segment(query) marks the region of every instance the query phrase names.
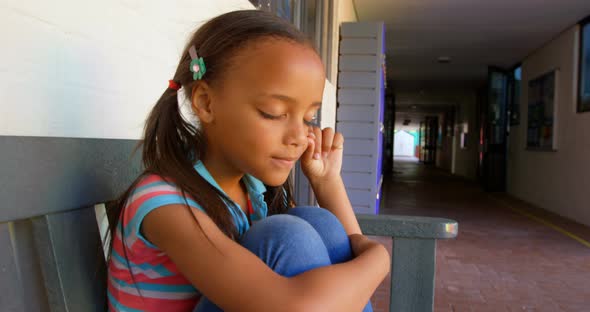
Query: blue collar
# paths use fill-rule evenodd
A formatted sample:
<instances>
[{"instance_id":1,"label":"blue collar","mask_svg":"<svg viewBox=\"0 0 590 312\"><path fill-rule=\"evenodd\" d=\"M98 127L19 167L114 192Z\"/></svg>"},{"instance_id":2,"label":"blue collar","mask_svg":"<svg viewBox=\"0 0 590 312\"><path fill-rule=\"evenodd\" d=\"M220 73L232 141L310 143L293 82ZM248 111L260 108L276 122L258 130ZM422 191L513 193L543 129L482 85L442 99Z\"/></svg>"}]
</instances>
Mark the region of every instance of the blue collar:
<instances>
[{"instance_id":1,"label":"blue collar","mask_svg":"<svg viewBox=\"0 0 590 312\"><path fill-rule=\"evenodd\" d=\"M263 182L248 174L244 174L243 181L246 187L252 203L254 213L251 217L253 222L261 220L267 216L268 208L263 195L267 190ZM234 218L234 222L236 225L240 234L241 235L246 232L249 228L247 217L239 205L232 201L218 184L202 162L198 160L194 167L197 172L210 184L218 190L228 198L230 202L226 202L227 205Z\"/></svg>"}]
</instances>

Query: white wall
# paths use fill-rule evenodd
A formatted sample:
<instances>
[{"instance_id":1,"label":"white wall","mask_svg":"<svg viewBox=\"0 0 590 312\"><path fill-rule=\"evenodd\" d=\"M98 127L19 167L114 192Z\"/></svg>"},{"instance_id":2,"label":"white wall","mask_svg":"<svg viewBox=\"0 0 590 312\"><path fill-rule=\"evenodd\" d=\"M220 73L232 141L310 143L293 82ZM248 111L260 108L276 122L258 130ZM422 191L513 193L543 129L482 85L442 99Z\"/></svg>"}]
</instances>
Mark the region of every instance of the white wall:
<instances>
[{"instance_id":1,"label":"white wall","mask_svg":"<svg viewBox=\"0 0 590 312\"><path fill-rule=\"evenodd\" d=\"M436 164L436 166L442 169L447 171L452 172L453 150L453 137L446 135L441 135L441 144L439 148L438 143L438 136L437 139ZM441 112L438 116L439 130L442 129L445 123L445 114Z\"/></svg>"},{"instance_id":2,"label":"white wall","mask_svg":"<svg viewBox=\"0 0 590 312\"><path fill-rule=\"evenodd\" d=\"M403 130L395 133L394 138L394 156L414 156L415 152L414 144L415 142L414 136Z\"/></svg>"},{"instance_id":3,"label":"white wall","mask_svg":"<svg viewBox=\"0 0 590 312\"><path fill-rule=\"evenodd\" d=\"M522 65L521 124L512 128L512 133L509 139L508 168L508 189L509 193L538 206L590 226L590 199L588 195L590 183L590 113L576 114L576 104L579 26L575 26L569 29L524 60ZM528 81L554 69L559 69L557 88L556 108L557 130L557 152L549 152L529 151L525 150L527 125Z\"/></svg>"},{"instance_id":4,"label":"white wall","mask_svg":"<svg viewBox=\"0 0 590 312\"><path fill-rule=\"evenodd\" d=\"M321 128L330 127L335 128L336 122L336 93L337 89L335 86L337 82L338 73L340 26L343 22L357 21L357 19L352 0L335 0L332 11L334 23L331 25L332 29L330 30L334 35L332 36L333 40L329 43L331 46L330 67L326 73L327 78L324 93L321 110Z\"/></svg>"},{"instance_id":5,"label":"white wall","mask_svg":"<svg viewBox=\"0 0 590 312\"><path fill-rule=\"evenodd\" d=\"M182 49L190 34L207 19L228 11L253 7L248 0L192 1L144 1L136 0L116 1L112 0L96 1L56 0L52 1L18 0L3 0L0 4L0 35L2 42L0 70L0 135L112 138L140 139L144 118L167 86L167 81L173 74Z\"/></svg>"},{"instance_id":6,"label":"white wall","mask_svg":"<svg viewBox=\"0 0 590 312\"><path fill-rule=\"evenodd\" d=\"M326 79L322 101L321 112L321 116L320 127L323 128L330 127L335 129L336 123L336 87L327 79Z\"/></svg>"},{"instance_id":7,"label":"white wall","mask_svg":"<svg viewBox=\"0 0 590 312\"><path fill-rule=\"evenodd\" d=\"M335 86L337 83L339 51L340 25L344 22L353 22L357 21L357 18L353 2L352 0L335 0L333 7L333 16L335 23L333 23L332 28L333 37L334 39L331 44L332 45L331 50L331 65L330 73L326 73L328 77L332 77L331 82Z\"/></svg>"}]
</instances>

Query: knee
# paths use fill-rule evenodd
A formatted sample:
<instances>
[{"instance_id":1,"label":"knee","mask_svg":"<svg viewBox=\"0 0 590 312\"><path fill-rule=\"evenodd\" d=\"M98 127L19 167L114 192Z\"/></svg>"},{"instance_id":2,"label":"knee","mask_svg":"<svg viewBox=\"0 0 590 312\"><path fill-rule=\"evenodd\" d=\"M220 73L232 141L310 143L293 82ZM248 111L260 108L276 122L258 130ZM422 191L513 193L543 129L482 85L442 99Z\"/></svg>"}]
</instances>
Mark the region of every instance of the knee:
<instances>
[{"instance_id":1,"label":"knee","mask_svg":"<svg viewBox=\"0 0 590 312\"><path fill-rule=\"evenodd\" d=\"M334 235L339 235L345 233L342 223L340 221L333 213L326 209L318 207L306 206L299 207L295 207L290 209L287 213L298 217L306 221L319 231L325 230L332 233Z\"/></svg>"},{"instance_id":2,"label":"knee","mask_svg":"<svg viewBox=\"0 0 590 312\"><path fill-rule=\"evenodd\" d=\"M330 255L331 263L339 263L349 260L352 256L349 238L343 226L337 217L329 211L325 209L316 207L298 207L290 209L289 213L295 215L309 223L319 234Z\"/></svg>"},{"instance_id":3,"label":"knee","mask_svg":"<svg viewBox=\"0 0 590 312\"><path fill-rule=\"evenodd\" d=\"M276 272L284 276L292 276L313 268L324 266L330 264L330 257L327 249L319 233L306 221L296 216L284 214L268 217L256 223L245 233L240 242L243 246L256 255L271 268Z\"/></svg>"},{"instance_id":4,"label":"knee","mask_svg":"<svg viewBox=\"0 0 590 312\"><path fill-rule=\"evenodd\" d=\"M284 241L287 239L292 239L295 237L305 240L312 239L318 235L314 228L306 221L296 216L287 214L282 214L278 215L274 215L266 218L254 224L244 236L255 237L261 240L266 240L270 239Z\"/></svg>"},{"instance_id":5,"label":"knee","mask_svg":"<svg viewBox=\"0 0 590 312\"><path fill-rule=\"evenodd\" d=\"M305 220L319 220L317 219L324 220L330 222L340 223L336 216L328 210L324 208L313 206L298 206L293 208L289 209L287 213L291 215L297 216Z\"/></svg>"}]
</instances>

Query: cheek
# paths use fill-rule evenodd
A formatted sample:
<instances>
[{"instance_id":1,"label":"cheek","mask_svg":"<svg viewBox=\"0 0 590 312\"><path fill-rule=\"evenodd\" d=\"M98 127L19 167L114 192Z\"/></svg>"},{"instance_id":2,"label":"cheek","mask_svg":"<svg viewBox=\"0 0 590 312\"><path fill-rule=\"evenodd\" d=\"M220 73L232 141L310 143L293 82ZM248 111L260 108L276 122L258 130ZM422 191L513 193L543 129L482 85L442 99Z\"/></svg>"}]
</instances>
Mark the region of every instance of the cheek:
<instances>
[{"instance_id":1,"label":"cheek","mask_svg":"<svg viewBox=\"0 0 590 312\"><path fill-rule=\"evenodd\" d=\"M254 149L259 150L268 150L272 148L276 144L280 143L279 137L280 129L273 125L273 122L269 122L264 120L256 120L253 122L248 124L247 128L244 133L247 138L246 140L249 145Z\"/></svg>"},{"instance_id":2,"label":"cheek","mask_svg":"<svg viewBox=\"0 0 590 312\"><path fill-rule=\"evenodd\" d=\"M232 141L230 149L241 154L246 153L252 155L262 153L267 153L280 143L280 129L275 122L264 120L253 114L246 113L241 115L237 114L228 125L225 130L227 141Z\"/></svg>"}]
</instances>

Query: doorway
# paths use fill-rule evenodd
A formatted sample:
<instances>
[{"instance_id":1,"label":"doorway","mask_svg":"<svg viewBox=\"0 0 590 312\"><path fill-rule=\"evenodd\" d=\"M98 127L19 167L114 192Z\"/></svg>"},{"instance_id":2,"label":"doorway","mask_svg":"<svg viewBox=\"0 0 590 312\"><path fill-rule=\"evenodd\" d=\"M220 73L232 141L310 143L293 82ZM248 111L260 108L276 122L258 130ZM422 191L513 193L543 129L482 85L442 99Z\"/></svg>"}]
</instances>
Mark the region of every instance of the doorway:
<instances>
[{"instance_id":1,"label":"doorway","mask_svg":"<svg viewBox=\"0 0 590 312\"><path fill-rule=\"evenodd\" d=\"M486 191L497 192L502 192L506 190L507 143L507 128L508 112L507 108L508 96L508 86L509 74L507 71L494 67L490 67L488 71L488 80L485 99L480 104L480 138L479 142L480 146L479 173L481 184Z\"/></svg>"}]
</instances>

